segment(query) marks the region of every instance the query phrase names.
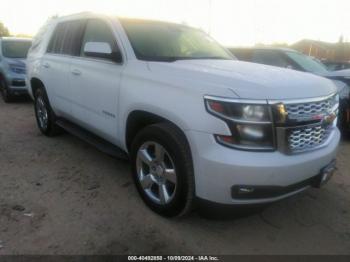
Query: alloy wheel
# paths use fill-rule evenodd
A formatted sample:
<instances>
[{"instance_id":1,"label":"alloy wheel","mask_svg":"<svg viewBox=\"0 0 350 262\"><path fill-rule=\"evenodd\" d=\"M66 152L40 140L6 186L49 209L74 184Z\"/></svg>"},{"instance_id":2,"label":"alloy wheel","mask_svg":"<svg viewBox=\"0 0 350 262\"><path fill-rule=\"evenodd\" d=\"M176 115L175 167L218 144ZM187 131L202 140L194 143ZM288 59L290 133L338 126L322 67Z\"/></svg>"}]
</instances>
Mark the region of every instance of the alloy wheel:
<instances>
[{"instance_id":1,"label":"alloy wheel","mask_svg":"<svg viewBox=\"0 0 350 262\"><path fill-rule=\"evenodd\" d=\"M48 111L46 103L43 97L42 96L38 96L36 100L36 111L40 128L43 128L41 129L46 130L48 126Z\"/></svg>"},{"instance_id":2,"label":"alloy wheel","mask_svg":"<svg viewBox=\"0 0 350 262\"><path fill-rule=\"evenodd\" d=\"M161 145L159 143L148 141L141 146L138 151L136 160L136 164L138 179L142 189L147 196L155 203L161 205L169 204L175 196L177 181L177 177L174 162L172 158L165 148Z\"/></svg>"}]
</instances>

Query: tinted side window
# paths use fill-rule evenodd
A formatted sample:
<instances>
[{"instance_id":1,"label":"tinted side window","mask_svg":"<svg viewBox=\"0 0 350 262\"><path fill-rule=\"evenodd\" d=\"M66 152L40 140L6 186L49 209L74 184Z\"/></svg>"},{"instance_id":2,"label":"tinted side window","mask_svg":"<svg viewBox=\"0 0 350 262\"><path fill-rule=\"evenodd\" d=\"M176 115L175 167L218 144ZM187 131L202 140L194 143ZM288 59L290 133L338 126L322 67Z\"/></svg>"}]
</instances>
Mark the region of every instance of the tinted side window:
<instances>
[{"instance_id":1,"label":"tinted side window","mask_svg":"<svg viewBox=\"0 0 350 262\"><path fill-rule=\"evenodd\" d=\"M286 67L291 64L285 59L284 59L282 55L278 52L267 50L256 50L253 55L252 60L252 61L257 63L275 66L280 67Z\"/></svg>"},{"instance_id":2,"label":"tinted side window","mask_svg":"<svg viewBox=\"0 0 350 262\"><path fill-rule=\"evenodd\" d=\"M81 56L86 57L84 53L84 47L86 43L91 42L102 42L107 43L109 44L111 48L113 53L117 53L121 52L119 51L115 37L108 25L102 21L98 20L89 20L87 23L85 31L82 42L81 51Z\"/></svg>"},{"instance_id":3,"label":"tinted side window","mask_svg":"<svg viewBox=\"0 0 350 262\"><path fill-rule=\"evenodd\" d=\"M66 22L65 27L66 25L66 29L62 48L61 53L66 55L79 56L80 52L81 40L84 32L85 22L86 21L80 20L76 21L74 21Z\"/></svg>"},{"instance_id":4,"label":"tinted side window","mask_svg":"<svg viewBox=\"0 0 350 262\"><path fill-rule=\"evenodd\" d=\"M62 48L66 27L64 23L61 23L56 26L56 27L51 38L47 51L49 53L51 53L60 54Z\"/></svg>"},{"instance_id":5,"label":"tinted side window","mask_svg":"<svg viewBox=\"0 0 350 262\"><path fill-rule=\"evenodd\" d=\"M252 50L246 49L233 49L229 50L234 54L234 56L238 58L239 60L246 61L251 61L252 55Z\"/></svg>"},{"instance_id":6,"label":"tinted side window","mask_svg":"<svg viewBox=\"0 0 350 262\"><path fill-rule=\"evenodd\" d=\"M59 54L72 55L79 55L80 51L80 46L81 40L84 30L85 25L85 21L81 20L73 21L63 22L57 25L55 29L49 44L47 51L49 53Z\"/></svg>"}]
</instances>

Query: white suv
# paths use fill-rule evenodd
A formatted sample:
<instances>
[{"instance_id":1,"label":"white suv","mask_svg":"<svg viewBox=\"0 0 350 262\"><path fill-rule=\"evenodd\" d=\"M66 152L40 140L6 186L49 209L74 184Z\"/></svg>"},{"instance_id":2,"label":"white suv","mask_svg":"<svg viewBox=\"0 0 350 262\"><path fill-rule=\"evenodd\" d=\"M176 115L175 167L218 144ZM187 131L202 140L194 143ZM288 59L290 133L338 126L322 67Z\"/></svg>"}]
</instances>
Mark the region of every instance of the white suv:
<instances>
[{"instance_id":1,"label":"white suv","mask_svg":"<svg viewBox=\"0 0 350 262\"><path fill-rule=\"evenodd\" d=\"M340 134L336 126L338 106L336 88L331 81L313 75L280 68L237 61L223 48L203 32L186 26L162 22L109 17L87 13L56 19L47 24L36 37L29 53L27 79L33 97L38 125L42 133L48 136L58 134L62 127L109 153L130 158L135 183L142 198L151 209L165 216L176 216L187 213L196 202L229 205L241 205L273 202L300 192L311 186L318 187L326 181L334 171L334 162Z\"/></svg>"}]
</instances>

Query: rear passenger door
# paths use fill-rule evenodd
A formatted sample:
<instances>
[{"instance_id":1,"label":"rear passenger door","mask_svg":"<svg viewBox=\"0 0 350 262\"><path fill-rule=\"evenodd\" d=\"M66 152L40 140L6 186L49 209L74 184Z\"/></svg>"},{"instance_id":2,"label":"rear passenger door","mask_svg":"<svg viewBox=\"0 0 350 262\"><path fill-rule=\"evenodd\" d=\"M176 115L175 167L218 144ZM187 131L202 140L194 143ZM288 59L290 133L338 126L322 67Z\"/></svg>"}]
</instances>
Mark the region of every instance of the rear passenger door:
<instances>
[{"instance_id":1,"label":"rear passenger door","mask_svg":"<svg viewBox=\"0 0 350 262\"><path fill-rule=\"evenodd\" d=\"M108 22L101 19L91 19L87 21L80 50L80 57L74 57L71 62L70 69L70 84L72 91L72 98L73 102L72 107L73 114L76 122L87 129L113 143L116 141L117 132L118 104L119 88L122 72L124 67L122 61L118 62L113 61L107 58L99 58L90 56L84 52L84 48L87 43L103 43L109 45L112 52L120 54L120 47L115 34Z\"/></svg>"},{"instance_id":2,"label":"rear passenger door","mask_svg":"<svg viewBox=\"0 0 350 262\"><path fill-rule=\"evenodd\" d=\"M69 68L72 56L79 55L80 51L79 43L85 26L85 21L77 20L58 23L55 28L49 43L46 53L43 58L42 65L43 74L44 81L50 101L50 103L57 115L70 119L72 114L71 99L72 94L69 82Z\"/></svg>"}]
</instances>

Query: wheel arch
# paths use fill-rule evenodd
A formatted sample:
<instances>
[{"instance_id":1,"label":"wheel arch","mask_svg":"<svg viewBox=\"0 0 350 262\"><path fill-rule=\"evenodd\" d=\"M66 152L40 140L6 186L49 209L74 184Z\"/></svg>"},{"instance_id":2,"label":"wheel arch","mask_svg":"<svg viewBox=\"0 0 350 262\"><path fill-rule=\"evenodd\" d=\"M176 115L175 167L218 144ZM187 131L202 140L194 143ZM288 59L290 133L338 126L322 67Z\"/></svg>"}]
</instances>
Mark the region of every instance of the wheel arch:
<instances>
[{"instance_id":1,"label":"wheel arch","mask_svg":"<svg viewBox=\"0 0 350 262\"><path fill-rule=\"evenodd\" d=\"M34 77L30 79L30 87L33 98L35 94L35 93L38 88L43 88L45 91L46 92L44 83L38 78Z\"/></svg>"},{"instance_id":2,"label":"wheel arch","mask_svg":"<svg viewBox=\"0 0 350 262\"><path fill-rule=\"evenodd\" d=\"M129 151L131 145L133 140L139 131L148 126L159 123L168 123L181 132L184 137L189 148L190 150L190 145L185 133L181 127L179 125L165 117L159 115L148 111L140 110L135 110L131 112L130 112L127 118L125 127L125 141L126 149Z\"/></svg>"},{"instance_id":3,"label":"wheel arch","mask_svg":"<svg viewBox=\"0 0 350 262\"><path fill-rule=\"evenodd\" d=\"M7 84L7 79L4 73L0 70L0 79L3 79Z\"/></svg>"}]
</instances>

